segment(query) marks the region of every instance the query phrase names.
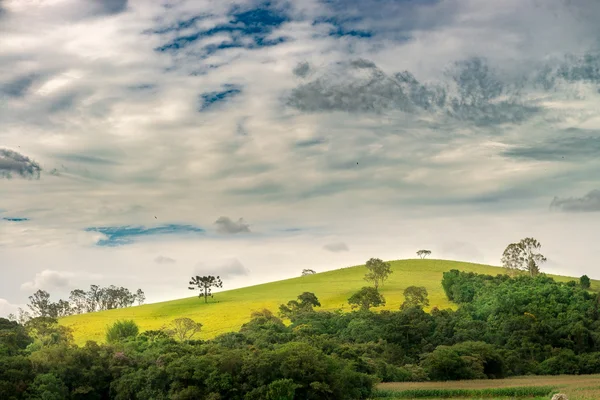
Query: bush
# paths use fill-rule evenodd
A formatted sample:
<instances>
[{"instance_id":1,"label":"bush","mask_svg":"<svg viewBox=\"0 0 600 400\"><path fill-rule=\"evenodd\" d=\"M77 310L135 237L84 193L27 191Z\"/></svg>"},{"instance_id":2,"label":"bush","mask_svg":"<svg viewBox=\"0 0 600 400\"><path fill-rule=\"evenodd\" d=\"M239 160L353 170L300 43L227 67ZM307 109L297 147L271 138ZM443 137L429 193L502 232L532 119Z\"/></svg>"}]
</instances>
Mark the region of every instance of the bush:
<instances>
[{"instance_id":1,"label":"bush","mask_svg":"<svg viewBox=\"0 0 600 400\"><path fill-rule=\"evenodd\" d=\"M139 332L139 328L136 323L132 320L124 320L122 321L117 321L111 326L107 328L106 335L106 341L109 343L113 343L137 337Z\"/></svg>"},{"instance_id":2,"label":"bush","mask_svg":"<svg viewBox=\"0 0 600 400\"><path fill-rule=\"evenodd\" d=\"M538 373L544 375L578 374L580 361L578 356L571 350L567 349L564 349L560 351L558 355L547 359L538 366Z\"/></svg>"}]
</instances>

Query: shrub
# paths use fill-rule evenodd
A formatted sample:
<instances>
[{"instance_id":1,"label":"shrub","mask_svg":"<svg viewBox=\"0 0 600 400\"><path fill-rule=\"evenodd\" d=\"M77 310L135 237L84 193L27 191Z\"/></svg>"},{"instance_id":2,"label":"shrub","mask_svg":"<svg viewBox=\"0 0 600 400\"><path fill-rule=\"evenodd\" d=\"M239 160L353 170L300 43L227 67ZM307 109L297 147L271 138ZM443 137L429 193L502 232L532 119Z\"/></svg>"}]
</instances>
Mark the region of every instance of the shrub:
<instances>
[{"instance_id":1,"label":"shrub","mask_svg":"<svg viewBox=\"0 0 600 400\"><path fill-rule=\"evenodd\" d=\"M132 320L124 320L122 321L117 321L111 326L107 328L106 335L106 339L108 343L113 343L137 337L139 332L139 328L136 323Z\"/></svg>"}]
</instances>

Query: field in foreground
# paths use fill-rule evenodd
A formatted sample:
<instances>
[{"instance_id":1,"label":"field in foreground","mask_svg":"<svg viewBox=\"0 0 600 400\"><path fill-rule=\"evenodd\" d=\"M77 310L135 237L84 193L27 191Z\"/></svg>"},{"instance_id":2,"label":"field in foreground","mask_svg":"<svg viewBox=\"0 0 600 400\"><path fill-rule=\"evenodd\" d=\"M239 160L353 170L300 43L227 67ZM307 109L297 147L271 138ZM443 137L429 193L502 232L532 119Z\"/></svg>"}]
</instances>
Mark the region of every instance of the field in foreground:
<instances>
[{"instance_id":1,"label":"field in foreground","mask_svg":"<svg viewBox=\"0 0 600 400\"><path fill-rule=\"evenodd\" d=\"M570 400L600 400L600 375L580 375L578 376L531 376L497 380L478 380L468 381L408 383L385 383L378 385L379 394L378 399L410 398L427 398L431 399L452 398L456 400L468 398L472 400L481 398L494 399L550 399L551 396L523 396L497 397L493 396L495 390L505 388L519 388L526 393L528 387L533 394L538 389L551 387L557 392L566 394ZM428 392L432 394L436 391L443 391L447 394L458 393L459 389L470 391L476 396L454 396L450 397L445 396L435 397L406 397L418 391L424 394ZM486 391L492 396L477 396L477 391Z\"/></svg>"},{"instance_id":2,"label":"field in foreground","mask_svg":"<svg viewBox=\"0 0 600 400\"><path fill-rule=\"evenodd\" d=\"M133 319L140 327L141 331L161 328L178 317L188 317L204 324L201 334L196 338L209 339L223 333L237 330L250 319L251 311L266 309L276 312L280 304L285 303L305 291L315 293L322 305L323 310L340 308L350 311L347 300L352 294L367 284L363 279L367 269L363 266L356 266L312 275L216 293L214 299L209 299L208 305L197 297L193 297L141 306L66 317L60 320L61 324L73 328L76 343L82 345L88 340L103 342L106 326L119 319ZM441 285L443 272L453 269L470 272L495 275L505 272L502 268L470 263L441 260L401 260L391 262L393 272L381 290L387 301L386 306L381 309L398 309L403 300L403 290L410 285L426 287L429 293L430 307L447 308L456 308L446 298ZM600 290L600 282L592 281L592 290ZM576 278L552 276L559 281L568 281Z\"/></svg>"}]
</instances>

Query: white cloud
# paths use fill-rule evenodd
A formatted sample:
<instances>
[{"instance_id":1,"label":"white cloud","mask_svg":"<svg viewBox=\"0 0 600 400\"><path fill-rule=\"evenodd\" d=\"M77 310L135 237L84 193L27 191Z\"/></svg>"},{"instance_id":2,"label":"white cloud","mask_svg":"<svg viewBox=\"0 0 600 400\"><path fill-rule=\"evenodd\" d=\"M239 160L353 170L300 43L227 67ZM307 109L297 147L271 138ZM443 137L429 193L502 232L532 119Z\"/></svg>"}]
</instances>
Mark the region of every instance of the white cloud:
<instances>
[{"instance_id":1,"label":"white cloud","mask_svg":"<svg viewBox=\"0 0 600 400\"><path fill-rule=\"evenodd\" d=\"M12 304L8 301L4 299L0 298L0 318L2 317L6 318L9 314L16 314L18 310L18 308L23 306Z\"/></svg>"},{"instance_id":2,"label":"white cloud","mask_svg":"<svg viewBox=\"0 0 600 400\"><path fill-rule=\"evenodd\" d=\"M32 281L26 282L21 285L22 290L30 291L43 290L50 291L53 289L63 289L70 286L69 278L72 274L68 272L49 270L46 269L39 273L37 273Z\"/></svg>"}]
</instances>

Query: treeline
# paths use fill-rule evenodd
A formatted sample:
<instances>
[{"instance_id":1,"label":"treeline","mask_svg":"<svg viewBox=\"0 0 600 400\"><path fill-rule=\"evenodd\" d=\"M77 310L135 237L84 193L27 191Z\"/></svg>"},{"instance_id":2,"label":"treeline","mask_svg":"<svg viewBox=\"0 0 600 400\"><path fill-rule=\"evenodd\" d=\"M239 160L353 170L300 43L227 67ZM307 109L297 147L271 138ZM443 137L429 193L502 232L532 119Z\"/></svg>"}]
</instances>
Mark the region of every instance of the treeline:
<instances>
[{"instance_id":1,"label":"treeline","mask_svg":"<svg viewBox=\"0 0 600 400\"><path fill-rule=\"evenodd\" d=\"M413 287L405 290L406 300L398 310L371 311L370 307L383 301L375 287L364 288L352 296L355 312L319 311L320 303L317 294L306 292L280 306L279 316L268 310L253 313L250 321L237 332L226 333L208 341L189 340L201 326L193 321L174 321L172 328L139 333L134 322L119 321L107 331L109 344L99 345L91 341L82 347L73 346L69 329L60 326L51 318L34 318L24 325L0 319L0 392L8 399L54 398L67 399L226 399L239 400L266 399L365 399L370 397L375 383L382 381L403 381L491 379L530 374L579 374L600 373L600 296L585 289L585 282L559 283L544 275L511 277L506 275L490 276L452 270L444 274L442 285L448 297L460 305L456 311L433 308L429 313L423 309L428 302L426 291ZM384 266L378 270L374 261L369 275L381 286Z\"/></svg>"},{"instance_id":2,"label":"treeline","mask_svg":"<svg viewBox=\"0 0 600 400\"><path fill-rule=\"evenodd\" d=\"M88 291L77 289L71 291L68 301L61 299L56 302L50 301L50 295L47 291L39 290L29 297L29 305L30 312L20 309L17 315L10 315L9 319L24 323L33 317L45 317L58 318L75 314L79 314L112 309L130 307L137 303L139 305L143 304L145 300L145 293L139 288L135 293L124 287L118 287L113 285L106 287L101 287L97 285L91 285Z\"/></svg>"}]
</instances>

